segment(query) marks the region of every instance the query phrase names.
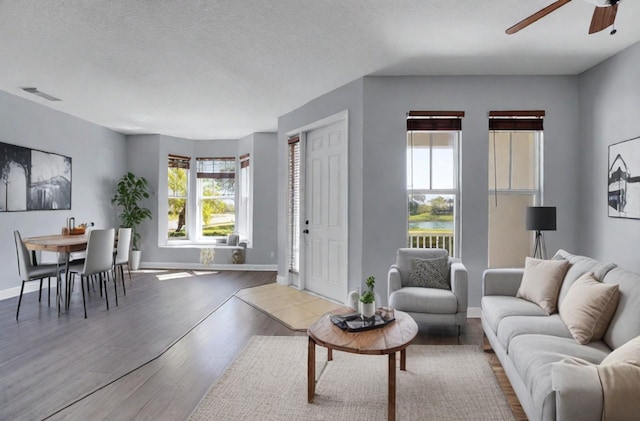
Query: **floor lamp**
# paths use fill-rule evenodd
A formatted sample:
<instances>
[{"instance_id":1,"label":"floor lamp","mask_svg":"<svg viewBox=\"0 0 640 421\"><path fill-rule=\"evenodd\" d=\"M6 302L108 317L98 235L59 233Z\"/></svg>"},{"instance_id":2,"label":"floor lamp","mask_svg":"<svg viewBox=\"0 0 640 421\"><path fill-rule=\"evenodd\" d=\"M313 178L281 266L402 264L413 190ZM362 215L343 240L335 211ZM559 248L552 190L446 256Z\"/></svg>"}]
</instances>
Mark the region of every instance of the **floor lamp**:
<instances>
[{"instance_id":1,"label":"floor lamp","mask_svg":"<svg viewBox=\"0 0 640 421\"><path fill-rule=\"evenodd\" d=\"M526 207L526 229L530 231L535 231L534 251L532 257L540 259L546 259L547 257L544 239L542 231L556 231L556 207L549 207L539 206L537 207Z\"/></svg>"}]
</instances>

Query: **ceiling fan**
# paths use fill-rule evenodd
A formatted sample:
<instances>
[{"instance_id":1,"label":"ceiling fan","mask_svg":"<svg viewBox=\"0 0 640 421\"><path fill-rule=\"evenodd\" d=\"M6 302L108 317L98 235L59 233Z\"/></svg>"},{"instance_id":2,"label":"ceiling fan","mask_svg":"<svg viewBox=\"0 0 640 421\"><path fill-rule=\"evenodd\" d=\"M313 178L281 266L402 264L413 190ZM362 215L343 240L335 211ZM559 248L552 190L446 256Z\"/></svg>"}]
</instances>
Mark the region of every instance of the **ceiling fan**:
<instances>
[{"instance_id":1,"label":"ceiling fan","mask_svg":"<svg viewBox=\"0 0 640 421\"><path fill-rule=\"evenodd\" d=\"M619 2L619 0L583 0L595 5L595 8L588 33L591 34L601 31L614 24ZM506 30L506 34L513 34L521 30L570 2L572 0L558 0L553 3L528 17L519 22ZM614 29L611 32L612 35L617 31Z\"/></svg>"}]
</instances>

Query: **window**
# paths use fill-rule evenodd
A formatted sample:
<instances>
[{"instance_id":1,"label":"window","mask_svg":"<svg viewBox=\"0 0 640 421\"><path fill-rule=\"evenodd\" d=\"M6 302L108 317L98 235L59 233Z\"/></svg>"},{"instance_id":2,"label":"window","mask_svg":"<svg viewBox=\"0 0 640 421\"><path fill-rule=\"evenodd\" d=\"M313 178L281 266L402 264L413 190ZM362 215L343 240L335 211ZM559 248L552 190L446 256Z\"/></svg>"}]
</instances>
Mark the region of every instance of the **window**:
<instances>
[{"instance_id":1,"label":"window","mask_svg":"<svg viewBox=\"0 0 640 421\"><path fill-rule=\"evenodd\" d=\"M198 220L198 237L210 238L215 237L224 237L235 231L235 180L236 162L234 157L214 158L204 158L200 157L195 159L197 164Z\"/></svg>"},{"instance_id":2,"label":"window","mask_svg":"<svg viewBox=\"0 0 640 421\"><path fill-rule=\"evenodd\" d=\"M252 234L252 203L251 184L250 161L250 154L245 154L240 156L239 191L238 216L237 225L236 223L237 230L241 237L248 240L250 245Z\"/></svg>"},{"instance_id":3,"label":"window","mask_svg":"<svg viewBox=\"0 0 640 421\"><path fill-rule=\"evenodd\" d=\"M413 111L408 114L407 125L407 189L408 211L408 247L417 248L446 248L451 256L458 256L459 220L458 213L459 193L458 177L459 159L459 147L461 132L461 122L464 112Z\"/></svg>"},{"instance_id":4,"label":"window","mask_svg":"<svg viewBox=\"0 0 640 421\"><path fill-rule=\"evenodd\" d=\"M289 234L288 238L289 246L289 272L298 273L300 268L299 266L300 214L300 140L298 135L289 139L288 144L288 216Z\"/></svg>"},{"instance_id":5,"label":"window","mask_svg":"<svg viewBox=\"0 0 640 421\"><path fill-rule=\"evenodd\" d=\"M522 267L526 256L530 255L533 234L525 229L526 207L540 205L542 201L542 165L541 158L544 111L494 111L490 113L489 126L489 232L488 267Z\"/></svg>"},{"instance_id":6,"label":"window","mask_svg":"<svg viewBox=\"0 0 640 421\"><path fill-rule=\"evenodd\" d=\"M184 240L189 239L189 232L187 222L187 209L188 197L190 158L176 155L168 155L168 238L174 240Z\"/></svg>"}]
</instances>

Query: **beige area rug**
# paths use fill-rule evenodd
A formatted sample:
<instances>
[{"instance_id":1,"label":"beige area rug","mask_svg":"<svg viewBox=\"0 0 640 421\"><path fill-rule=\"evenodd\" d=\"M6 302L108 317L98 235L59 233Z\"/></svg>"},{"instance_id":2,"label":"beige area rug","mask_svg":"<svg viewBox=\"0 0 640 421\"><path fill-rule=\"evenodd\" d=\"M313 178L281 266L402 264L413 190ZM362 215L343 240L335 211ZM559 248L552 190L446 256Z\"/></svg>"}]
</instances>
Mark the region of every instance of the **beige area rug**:
<instances>
[{"instance_id":1,"label":"beige area rug","mask_svg":"<svg viewBox=\"0 0 640 421\"><path fill-rule=\"evenodd\" d=\"M304 331L321 316L341 306L324 299L296 289L292 287L272 283L265 285L244 289L234 294L240 299L264 312L284 324L292 330Z\"/></svg>"},{"instance_id":2,"label":"beige area rug","mask_svg":"<svg viewBox=\"0 0 640 421\"><path fill-rule=\"evenodd\" d=\"M276 337L254 336L234 362L206 394L190 416L190 421L203 420L383 420L387 418L387 356L356 355L335 351L333 361L326 363L317 383L314 404L307 403L307 337ZM411 345L407 350L407 371L397 371L397 420L513 420L508 404L480 347L474 346ZM323 348L318 348L316 354L319 359L327 359Z\"/></svg>"}]
</instances>

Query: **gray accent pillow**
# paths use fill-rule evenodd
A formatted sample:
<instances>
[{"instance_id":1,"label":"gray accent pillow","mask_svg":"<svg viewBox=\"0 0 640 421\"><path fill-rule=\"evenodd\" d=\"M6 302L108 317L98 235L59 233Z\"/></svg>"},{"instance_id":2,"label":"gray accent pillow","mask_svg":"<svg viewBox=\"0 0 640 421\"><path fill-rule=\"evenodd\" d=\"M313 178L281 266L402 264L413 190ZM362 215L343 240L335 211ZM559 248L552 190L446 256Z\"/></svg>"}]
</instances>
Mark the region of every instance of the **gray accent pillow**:
<instances>
[{"instance_id":1,"label":"gray accent pillow","mask_svg":"<svg viewBox=\"0 0 640 421\"><path fill-rule=\"evenodd\" d=\"M443 256L443 257L432 259L423 259L415 258L411 260L412 270L410 274L409 279L405 286L410 287L420 287L446 289L450 289L448 256Z\"/></svg>"}]
</instances>

